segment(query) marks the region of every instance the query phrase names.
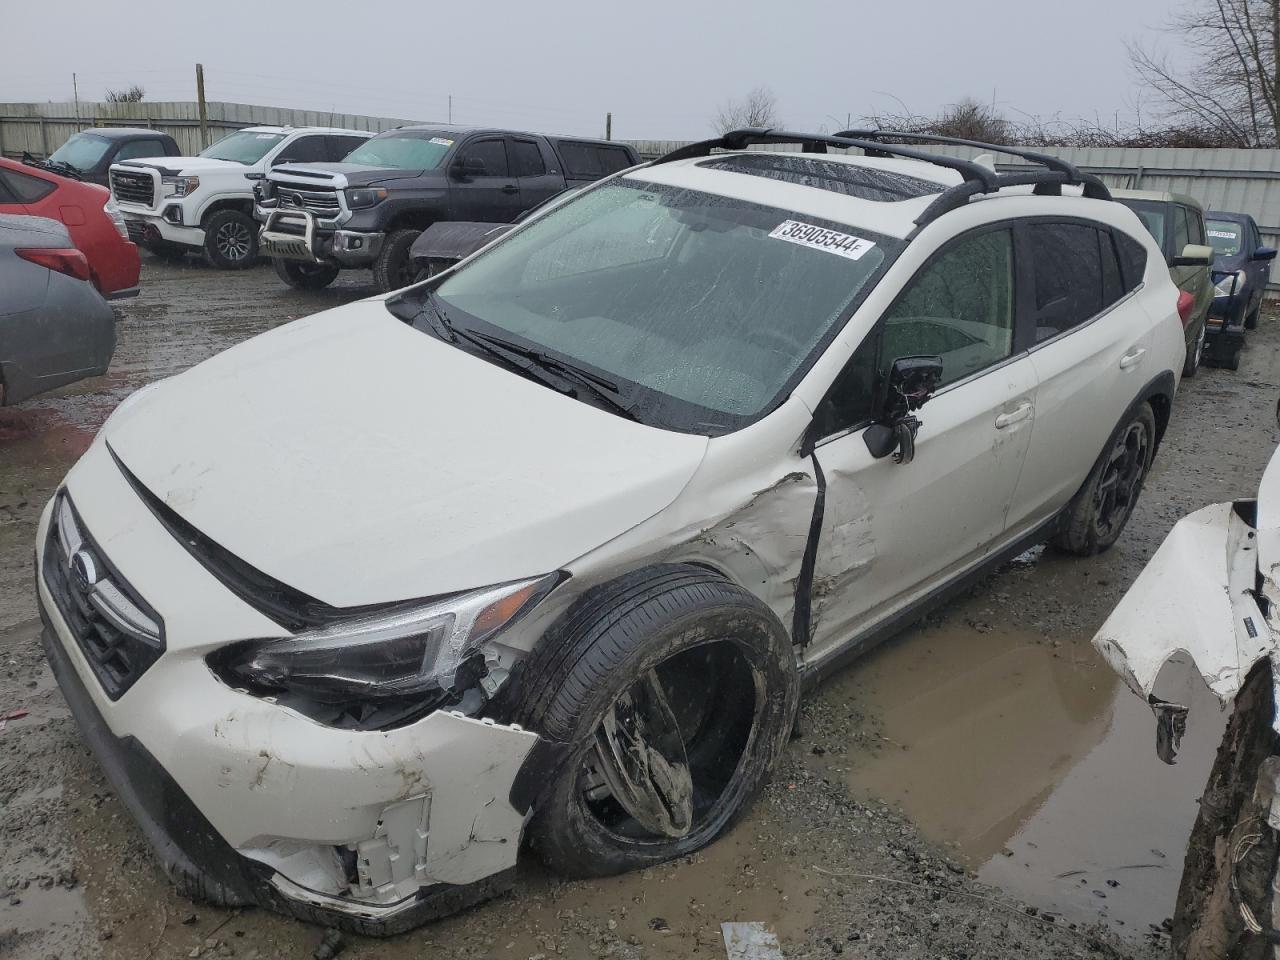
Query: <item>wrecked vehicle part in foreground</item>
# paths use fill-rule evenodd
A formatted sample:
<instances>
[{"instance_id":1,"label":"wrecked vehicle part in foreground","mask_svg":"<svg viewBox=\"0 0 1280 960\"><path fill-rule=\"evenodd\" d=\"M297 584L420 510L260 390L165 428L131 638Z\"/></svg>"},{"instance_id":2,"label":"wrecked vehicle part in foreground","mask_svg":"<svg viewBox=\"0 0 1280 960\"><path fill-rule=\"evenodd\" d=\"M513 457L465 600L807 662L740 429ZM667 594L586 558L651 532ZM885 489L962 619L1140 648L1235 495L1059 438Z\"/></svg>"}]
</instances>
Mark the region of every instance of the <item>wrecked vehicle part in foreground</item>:
<instances>
[{"instance_id":1,"label":"wrecked vehicle part in foreground","mask_svg":"<svg viewBox=\"0 0 1280 960\"><path fill-rule=\"evenodd\" d=\"M686 855L715 839L743 814L785 746L802 686L927 610L992 565L1046 538L1079 555L1105 551L1124 530L1168 419L1184 348L1173 287L1143 226L1096 181L1048 157L1007 181L985 166L877 141L816 137L870 156L744 152L753 141L795 142L797 136L747 131L602 180L524 222L432 281L280 326L127 399L112 415L41 517L37 581L50 661L88 741L168 870L188 893L225 903L254 903L371 934L390 934L498 892L509 880L524 840L566 876L605 875Z\"/></svg>"},{"instance_id":2,"label":"wrecked vehicle part in foreground","mask_svg":"<svg viewBox=\"0 0 1280 960\"><path fill-rule=\"evenodd\" d=\"M1093 640L1097 648L1128 685L1150 705L1157 719L1157 751L1164 761L1172 764L1188 715L1179 675L1191 669L1232 713L1206 787L1190 840L1175 910L1172 934L1174 957L1273 957L1273 944L1280 944L1280 904L1275 884L1280 835L1280 696L1277 641L1280 555L1280 456L1273 456L1261 482L1258 499L1210 505L1180 519Z\"/></svg>"}]
</instances>

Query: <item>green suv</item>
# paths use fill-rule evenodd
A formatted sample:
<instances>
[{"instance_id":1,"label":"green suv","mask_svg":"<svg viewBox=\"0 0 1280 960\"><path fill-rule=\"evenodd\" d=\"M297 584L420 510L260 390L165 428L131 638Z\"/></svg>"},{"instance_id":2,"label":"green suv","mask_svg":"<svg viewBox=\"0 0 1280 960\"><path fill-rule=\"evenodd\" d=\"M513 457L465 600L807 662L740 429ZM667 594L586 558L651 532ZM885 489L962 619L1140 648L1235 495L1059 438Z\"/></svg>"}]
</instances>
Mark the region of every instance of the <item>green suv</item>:
<instances>
[{"instance_id":1,"label":"green suv","mask_svg":"<svg viewBox=\"0 0 1280 960\"><path fill-rule=\"evenodd\" d=\"M1160 246L1170 270L1171 278L1179 290L1178 311L1186 334L1187 354L1182 375L1193 376L1199 367L1204 351L1208 313L1214 297L1211 269L1214 253L1212 247L1207 245L1204 211L1200 203L1189 196L1152 191L1116 190L1111 192L1115 199L1132 209Z\"/></svg>"}]
</instances>

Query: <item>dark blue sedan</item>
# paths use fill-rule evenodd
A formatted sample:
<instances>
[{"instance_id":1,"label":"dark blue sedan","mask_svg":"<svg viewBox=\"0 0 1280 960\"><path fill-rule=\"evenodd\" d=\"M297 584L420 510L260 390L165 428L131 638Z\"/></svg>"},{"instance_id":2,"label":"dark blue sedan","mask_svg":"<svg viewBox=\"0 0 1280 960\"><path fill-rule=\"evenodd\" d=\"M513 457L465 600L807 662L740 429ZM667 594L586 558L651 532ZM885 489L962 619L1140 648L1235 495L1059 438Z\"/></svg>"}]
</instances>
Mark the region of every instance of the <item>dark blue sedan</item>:
<instances>
[{"instance_id":1,"label":"dark blue sedan","mask_svg":"<svg viewBox=\"0 0 1280 960\"><path fill-rule=\"evenodd\" d=\"M1212 277L1215 285L1215 296L1210 308L1206 347L1216 362L1231 369L1236 368L1239 352L1246 330L1255 328L1276 250L1263 245L1258 227L1251 215L1231 212L1211 211L1205 215L1208 240L1215 252Z\"/></svg>"}]
</instances>

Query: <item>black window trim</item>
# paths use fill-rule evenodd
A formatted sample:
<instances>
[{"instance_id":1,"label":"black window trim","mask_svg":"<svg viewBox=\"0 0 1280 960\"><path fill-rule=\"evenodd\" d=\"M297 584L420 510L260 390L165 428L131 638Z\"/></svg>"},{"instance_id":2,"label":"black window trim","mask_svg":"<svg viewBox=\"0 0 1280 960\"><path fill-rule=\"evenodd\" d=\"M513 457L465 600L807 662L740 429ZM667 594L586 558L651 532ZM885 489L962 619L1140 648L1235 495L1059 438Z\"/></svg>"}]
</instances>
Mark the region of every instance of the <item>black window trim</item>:
<instances>
[{"instance_id":1,"label":"black window trim","mask_svg":"<svg viewBox=\"0 0 1280 960\"><path fill-rule=\"evenodd\" d=\"M1027 348L1027 353L1032 354L1073 334L1090 326L1130 299L1145 286L1145 278L1135 286L1126 290L1121 297L1085 320L1062 331L1052 337L1038 342L1034 342L1034 331L1031 331L1031 342ZM1109 224L1083 217L1045 215L1018 220L1019 225L1029 225L1043 223L1073 223L1092 227L1112 234L1112 242L1119 262L1118 249L1114 235L1118 229ZM1127 287L1128 282L1122 261L1120 264L1122 280ZM1033 276L1028 272L1026 279L1029 296L1032 289L1030 285ZM1028 303L1027 320L1029 325L1034 308ZM1025 258L1029 272L1033 268L1029 252ZM1018 231L1025 239L1025 231Z\"/></svg>"},{"instance_id":2,"label":"black window trim","mask_svg":"<svg viewBox=\"0 0 1280 960\"><path fill-rule=\"evenodd\" d=\"M984 233L1005 230L1009 231L1013 260L1013 274L1014 344L1009 356L942 387L934 396L942 396L953 389L970 383L1030 354L1024 343L1024 315L1029 315L1024 308L1024 291L1030 289L1023 272L1028 269L1026 252L1020 250L1016 227L1022 220L1017 217L978 225L954 235L935 248L902 285L890 303L875 320L872 327L850 354L846 362L832 379L816 407L821 408L830 392L856 355L871 338L879 339L882 334L884 318L894 309L919 277L956 244ZM805 433L802 449L815 449L859 431L875 423L874 408L880 401L881 383L875 385L876 396L872 417L812 440L807 439L819 420L816 410Z\"/></svg>"}]
</instances>

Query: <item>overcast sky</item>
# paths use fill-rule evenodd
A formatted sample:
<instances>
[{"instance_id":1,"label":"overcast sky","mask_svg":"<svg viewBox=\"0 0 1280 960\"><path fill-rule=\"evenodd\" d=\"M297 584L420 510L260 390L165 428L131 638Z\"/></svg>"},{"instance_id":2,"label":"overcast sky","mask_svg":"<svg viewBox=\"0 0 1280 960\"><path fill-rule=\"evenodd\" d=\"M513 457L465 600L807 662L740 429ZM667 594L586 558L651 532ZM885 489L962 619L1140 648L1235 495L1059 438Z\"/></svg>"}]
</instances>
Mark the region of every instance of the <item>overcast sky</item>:
<instances>
[{"instance_id":1,"label":"overcast sky","mask_svg":"<svg viewBox=\"0 0 1280 960\"><path fill-rule=\"evenodd\" d=\"M690 0L644 0L636 3L474 2L291 0L220 0L192 5L135 0L60 0L56 4L8 3L0 20L0 101L71 100L74 70L82 100L101 99L105 88L139 83L150 100L194 100L194 62L204 63L208 99L426 120L446 120L452 93L454 120L578 134L602 134L605 111L613 111L615 138L686 139L711 135L710 119L719 103L763 84L775 92L781 117L790 128L837 128L847 117L902 109L928 114L967 95L995 103L1010 116L1130 118L1137 93L1125 59L1125 38L1155 38L1171 6L1166 0L1076 0L1071 4L974 0L960 2L748 0L714 4Z\"/></svg>"}]
</instances>

